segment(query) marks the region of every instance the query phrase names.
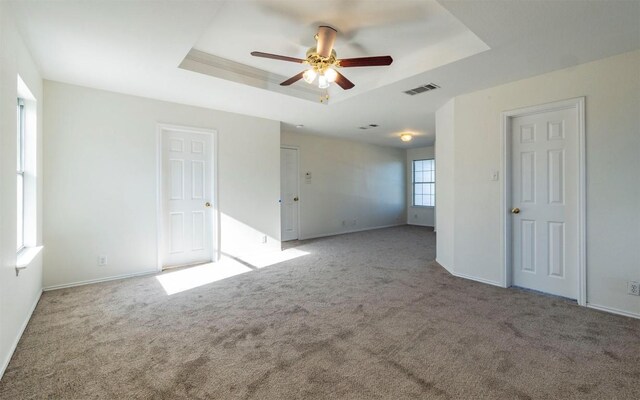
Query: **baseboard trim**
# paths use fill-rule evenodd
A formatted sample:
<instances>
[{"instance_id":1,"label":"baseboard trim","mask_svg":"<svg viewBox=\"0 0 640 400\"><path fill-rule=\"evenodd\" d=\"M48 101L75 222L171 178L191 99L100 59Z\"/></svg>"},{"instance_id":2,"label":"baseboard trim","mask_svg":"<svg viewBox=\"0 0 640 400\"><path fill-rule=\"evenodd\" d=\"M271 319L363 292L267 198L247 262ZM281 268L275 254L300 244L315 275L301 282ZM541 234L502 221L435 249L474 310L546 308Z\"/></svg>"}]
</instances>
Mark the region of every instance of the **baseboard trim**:
<instances>
[{"instance_id":1,"label":"baseboard trim","mask_svg":"<svg viewBox=\"0 0 640 400\"><path fill-rule=\"evenodd\" d=\"M636 319L640 319L640 313L635 313L614 308L595 304L591 303L587 303L585 307L609 313L623 316ZM503 288L505 287L501 283L489 280L483 278L479 278L455 272L446 267L436 259L435 261L452 275L458 277L475 281Z\"/></svg>"},{"instance_id":2,"label":"baseboard trim","mask_svg":"<svg viewBox=\"0 0 640 400\"><path fill-rule=\"evenodd\" d=\"M42 289L31 307L30 311L27 316L22 325L16 338L15 339L7 356L0 367L0 378L1 380L6 370L21 338L39 302L43 292Z\"/></svg>"},{"instance_id":3,"label":"baseboard trim","mask_svg":"<svg viewBox=\"0 0 640 400\"><path fill-rule=\"evenodd\" d=\"M406 225L419 226L426 227L435 228L434 225L425 224L415 223L414 223L407 221Z\"/></svg>"},{"instance_id":4,"label":"baseboard trim","mask_svg":"<svg viewBox=\"0 0 640 400\"><path fill-rule=\"evenodd\" d=\"M640 319L640 314L617 309L615 308L608 307L595 304L591 303L586 303L586 307L601 311L619 315L632 318L639 319Z\"/></svg>"},{"instance_id":5,"label":"baseboard trim","mask_svg":"<svg viewBox=\"0 0 640 400\"><path fill-rule=\"evenodd\" d=\"M64 284L54 285L46 287L42 290L49 291L92 284L97 283L123 279L141 276L155 274L160 273L156 268L152 270L138 273L127 274L95 279L80 281Z\"/></svg>"},{"instance_id":6,"label":"baseboard trim","mask_svg":"<svg viewBox=\"0 0 640 400\"><path fill-rule=\"evenodd\" d=\"M354 233L372 230L388 228L392 227L403 226L408 225L404 223L397 223L399 224L394 224L381 226L371 227L339 232L323 234L311 236L302 236L297 240L306 240L326 237L335 236L352 233Z\"/></svg>"},{"instance_id":7,"label":"baseboard trim","mask_svg":"<svg viewBox=\"0 0 640 400\"><path fill-rule=\"evenodd\" d=\"M478 282L495 286L503 288L503 285L499 282L493 281L488 279L480 278L460 273L449 271L452 275L458 277Z\"/></svg>"}]
</instances>

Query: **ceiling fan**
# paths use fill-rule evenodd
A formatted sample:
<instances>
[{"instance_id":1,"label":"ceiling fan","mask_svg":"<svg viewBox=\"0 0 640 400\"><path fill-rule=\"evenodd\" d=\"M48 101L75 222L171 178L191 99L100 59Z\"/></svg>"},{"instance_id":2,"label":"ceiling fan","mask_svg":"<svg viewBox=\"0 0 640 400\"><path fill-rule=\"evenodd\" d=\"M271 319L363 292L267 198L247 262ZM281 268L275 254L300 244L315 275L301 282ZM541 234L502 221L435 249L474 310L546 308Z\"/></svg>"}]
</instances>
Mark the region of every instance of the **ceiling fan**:
<instances>
[{"instance_id":1,"label":"ceiling fan","mask_svg":"<svg viewBox=\"0 0 640 400\"><path fill-rule=\"evenodd\" d=\"M318 32L315 36L318 46L309 48L306 55L306 59L297 58L255 51L250 54L254 56L273 59L304 64L308 64L310 68L284 81L279 85L286 86L290 85L303 78L309 85L314 82L316 77L318 77L318 88L325 89L329 87L330 83L334 82L339 85L342 89L347 90L353 88L355 85L335 69L340 68L382 66L389 66L393 61L392 56L380 56L342 59L338 59L335 51L333 47L336 37L337 31L329 26L319 26Z\"/></svg>"}]
</instances>

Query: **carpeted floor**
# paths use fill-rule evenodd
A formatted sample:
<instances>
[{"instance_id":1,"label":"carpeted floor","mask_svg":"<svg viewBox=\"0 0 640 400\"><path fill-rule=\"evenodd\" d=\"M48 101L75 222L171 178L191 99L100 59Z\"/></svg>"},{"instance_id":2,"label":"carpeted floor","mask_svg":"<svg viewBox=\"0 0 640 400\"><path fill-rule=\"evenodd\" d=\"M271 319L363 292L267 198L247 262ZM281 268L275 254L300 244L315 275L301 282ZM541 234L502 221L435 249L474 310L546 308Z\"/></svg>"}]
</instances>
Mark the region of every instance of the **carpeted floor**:
<instances>
[{"instance_id":1,"label":"carpeted floor","mask_svg":"<svg viewBox=\"0 0 640 400\"><path fill-rule=\"evenodd\" d=\"M583 308L569 301L515 289L503 289L453 277L434 262L435 234L420 227L398 227L295 243L295 251L309 253L292 260L258 269L249 264L245 273L170 295L153 275L144 277L49 292L44 294L0 384L0 399L46 398L57 399L597 399L640 399L640 321Z\"/></svg>"}]
</instances>

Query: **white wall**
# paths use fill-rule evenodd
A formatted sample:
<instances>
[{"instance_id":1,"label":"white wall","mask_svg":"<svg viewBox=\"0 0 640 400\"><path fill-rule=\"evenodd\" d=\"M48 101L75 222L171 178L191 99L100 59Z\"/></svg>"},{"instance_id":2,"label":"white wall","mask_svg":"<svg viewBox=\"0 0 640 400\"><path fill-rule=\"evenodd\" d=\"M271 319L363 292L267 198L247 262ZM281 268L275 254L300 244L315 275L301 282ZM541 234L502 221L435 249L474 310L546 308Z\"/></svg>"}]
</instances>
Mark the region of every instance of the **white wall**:
<instances>
[{"instance_id":1,"label":"white wall","mask_svg":"<svg viewBox=\"0 0 640 400\"><path fill-rule=\"evenodd\" d=\"M330 138L322 136L283 132L281 141L282 145L290 145L299 147L300 168L300 230L299 235L301 239L387 226L403 224L405 220L405 150ZM307 171L312 173L311 183L306 183L304 176Z\"/></svg>"},{"instance_id":2,"label":"white wall","mask_svg":"<svg viewBox=\"0 0 640 400\"><path fill-rule=\"evenodd\" d=\"M452 272L454 251L454 192L454 162L455 158L454 121L455 100L451 99L436 112L436 135L435 152L437 156L436 175L436 218L438 222L437 237L436 261Z\"/></svg>"},{"instance_id":3,"label":"white wall","mask_svg":"<svg viewBox=\"0 0 640 400\"><path fill-rule=\"evenodd\" d=\"M407 224L414 225L418 225L431 227L435 227L435 207L427 207L413 206L413 199L412 170L413 166L412 163L414 160L431 159L435 159L435 150L433 146L427 146L429 147L411 148L406 150L406 158L407 168L406 172L407 202ZM436 164L436 170L438 169Z\"/></svg>"},{"instance_id":4,"label":"white wall","mask_svg":"<svg viewBox=\"0 0 640 400\"><path fill-rule=\"evenodd\" d=\"M438 215L439 231L445 226L455 231L454 245L453 263L448 266L458 273L493 282L500 282L504 276L500 256L500 213L501 183L489 180L490 171L500 169L500 112L507 110L586 95L587 235L587 300L590 305L640 317L640 297L627 295L627 281L640 279L640 117L640 51L636 51L457 97L455 101L455 140L445 145L437 132L437 150L455 155L454 180L440 181L440 185L452 185L455 193L454 218ZM442 254L441 241L451 239L439 236L438 258L451 260L451 254ZM441 187L438 194L444 193Z\"/></svg>"},{"instance_id":5,"label":"white wall","mask_svg":"<svg viewBox=\"0 0 640 400\"><path fill-rule=\"evenodd\" d=\"M48 81L44 82L45 101L45 230L44 285L47 287L155 271L157 260L156 223L157 123L217 129L218 133L219 208L221 212L221 251L237 256L258 247L263 234L270 238L267 246L279 247L280 229L279 199L280 123L275 121L146 99ZM109 263L103 267L96 266L99 254L107 255Z\"/></svg>"},{"instance_id":6,"label":"white wall","mask_svg":"<svg viewBox=\"0 0 640 400\"><path fill-rule=\"evenodd\" d=\"M37 146L36 169L39 178L37 187L38 199L41 200L42 176L42 79L26 48L13 24L11 4L0 1L0 195L0 377L2 376L22 332L41 293L42 283L42 255L37 256L17 277L15 272L16 258L16 135L17 74L19 74L37 100ZM38 201L37 212L36 245L42 244L42 201Z\"/></svg>"}]
</instances>

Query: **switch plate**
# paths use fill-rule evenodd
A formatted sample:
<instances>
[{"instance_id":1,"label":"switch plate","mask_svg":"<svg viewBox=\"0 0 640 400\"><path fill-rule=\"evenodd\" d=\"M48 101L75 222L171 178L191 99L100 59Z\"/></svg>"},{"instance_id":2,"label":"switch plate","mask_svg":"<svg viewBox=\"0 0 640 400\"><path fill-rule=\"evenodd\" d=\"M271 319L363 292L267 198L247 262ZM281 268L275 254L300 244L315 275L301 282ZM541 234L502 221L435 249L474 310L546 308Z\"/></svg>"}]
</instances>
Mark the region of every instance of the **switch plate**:
<instances>
[{"instance_id":1,"label":"switch plate","mask_svg":"<svg viewBox=\"0 0 640 400\"><path fill-rule=\"evenodd\" d=\"M98 260L97 262L98 266L106 266L108 263L108 259L106 255L100 255L98 256Z\"/></svg>"},{"instance_id":2,"label":"switch plate","mask_svg":"<svg viewBox=\"0 0 640 400\"><path fill-rule=\"evenodd\" d=\"M493 181L498 181L499 179L499 171L494 171L491 173L490 180Z\"/></svg>"},{"instance_id":3,"label":"switch plate","mask_svg":"<svg viewBox=\"0 0 640 400\"><path fill-rule=\"evenodd\" d=\"M631 295L640 296L640 282L630 281L628 283L627 281L628 287L628 294Z\"/></svg>"}]
</instances>

